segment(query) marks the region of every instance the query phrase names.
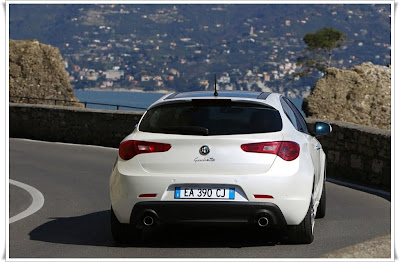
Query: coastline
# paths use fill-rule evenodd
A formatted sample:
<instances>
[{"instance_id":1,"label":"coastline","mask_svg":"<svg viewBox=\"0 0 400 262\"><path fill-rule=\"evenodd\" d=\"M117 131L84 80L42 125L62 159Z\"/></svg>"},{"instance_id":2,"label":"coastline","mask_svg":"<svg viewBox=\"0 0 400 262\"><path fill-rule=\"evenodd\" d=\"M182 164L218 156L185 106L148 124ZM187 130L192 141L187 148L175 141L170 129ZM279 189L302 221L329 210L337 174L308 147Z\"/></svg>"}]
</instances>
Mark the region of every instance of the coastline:
<instances>
[{"instance_id":1,"label":"coastline","mask_svg":"<svg viewBox=\"0 0 400 262\"><path fill-rule=\"evenodd\" d=\"M118 88L114 89L108 88L86 88L84 89L74 89L75 96L81 101L84 101L96 103L117 104L122 105L142 107L146 108L152 104L155 101L165 95L170 94L176 92L173 90L166 90L164 89L152 91L144 91L140 89L128 89ZM304 112L301 110L303 99L301 98L289 98L296 106L299 109L303 116L305 116Z\"/></svg>"}]
</instances>

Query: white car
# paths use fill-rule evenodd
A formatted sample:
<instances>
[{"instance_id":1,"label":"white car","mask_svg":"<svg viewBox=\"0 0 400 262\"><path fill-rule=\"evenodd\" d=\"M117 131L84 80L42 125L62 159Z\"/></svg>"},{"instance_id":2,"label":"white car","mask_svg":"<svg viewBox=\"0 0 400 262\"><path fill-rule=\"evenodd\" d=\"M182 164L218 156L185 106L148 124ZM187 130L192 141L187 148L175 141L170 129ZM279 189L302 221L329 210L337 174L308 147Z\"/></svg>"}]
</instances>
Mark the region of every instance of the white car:
<instances>
[{"instance_id":1,"label":"white car","mask_svg":"<svg viewBox=\"0 0 400 262\"><path fill-rule=\"evenodd\" d=\"M167 223L240 223L253 224L261 228L280 228L286 232L290 243L309 243L313 242L314 218L324 217L326 208L325 175L326 156L315 136L329 134L332 129L330 125L322 122L316 123L315 130L309 131L299 110L285 97L279 94L262 92L225 91L218 94L211 92L197 92L175 93L164 96L149 107L133 132L122 141L119 147L119 155L115 163L110 179L111 215L111 226L113 238L117 242L140 239L143 228Z\"/></svg>"}]
</instances>

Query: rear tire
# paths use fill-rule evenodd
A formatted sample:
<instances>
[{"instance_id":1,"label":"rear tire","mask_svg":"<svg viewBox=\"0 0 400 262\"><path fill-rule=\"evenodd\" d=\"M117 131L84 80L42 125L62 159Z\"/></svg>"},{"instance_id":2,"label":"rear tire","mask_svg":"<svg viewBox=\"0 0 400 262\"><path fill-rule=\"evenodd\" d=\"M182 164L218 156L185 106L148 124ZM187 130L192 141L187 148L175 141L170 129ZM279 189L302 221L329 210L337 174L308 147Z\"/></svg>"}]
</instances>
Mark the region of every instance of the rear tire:
<instances>
[{"instance_id":1,"label":"rear tire","mask_svg":"<svg viewBox=\"0 0 400 262\"><path fill-rule=\"evenodd\" d=\"M141 238L141 236L142 230L137 229L134 225L120 223L114 212L112 208L111 209L111 214L110 218L111 222L111 231L114 241L119 244L122 243L135 242L139 242Z\"/></svg>"},{"instance_id":2,"label":"rear tire","mask_svg":"<svg viewBox=\"0 0 400 262\"><path fill-rule=\"evenodd\" d=\"M326 209L326 195L325 182L324 180L323 185L322 193L319 204L317 209L316 218L323 218L325 217Z\"/></svg>"},{"instance_id":3,"label":"rear tire","mask_svg":"<svg viewBox=\"0 0 400 262\"><path fill-rule=\"evenodd\" d=\"M313 206L311 201L309 208L305 217L302 222L298 225L294 226L288 226L288 231L289 237L288 242L292 244L309 244L313 242L314 238L313 229L314 225L313 210Z\"/></svg>"}]
</instances>

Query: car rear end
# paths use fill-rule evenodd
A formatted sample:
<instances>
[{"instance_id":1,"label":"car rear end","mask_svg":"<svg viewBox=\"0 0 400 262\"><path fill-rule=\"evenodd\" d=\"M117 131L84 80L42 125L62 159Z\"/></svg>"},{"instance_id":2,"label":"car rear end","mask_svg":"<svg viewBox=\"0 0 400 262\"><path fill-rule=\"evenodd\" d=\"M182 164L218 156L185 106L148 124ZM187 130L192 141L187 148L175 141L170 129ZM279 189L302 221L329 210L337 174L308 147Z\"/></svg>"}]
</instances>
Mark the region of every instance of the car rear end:
<instances>
[{"instance_id":1,"label":"car rear end","mask_svg":"<svg viewBox=\"0 0 400 262\"><path fill-rule=\"evenodd\" d=\"M310 201L313 175L310 167L303 164L309 162L306 154L301 154L305 149L301 143L286 140L290 135L284 130L280 107L275 103L278 99L264 100L218 97L162 100L151 107L142 118L137 128L120 143L119 155L110 178L110 193L113 212L120 223L135 225L138 228L166 223L238 223L255 224L263 227L274 226L298 225L306 215Z\"/></svg>"}]
</instances>

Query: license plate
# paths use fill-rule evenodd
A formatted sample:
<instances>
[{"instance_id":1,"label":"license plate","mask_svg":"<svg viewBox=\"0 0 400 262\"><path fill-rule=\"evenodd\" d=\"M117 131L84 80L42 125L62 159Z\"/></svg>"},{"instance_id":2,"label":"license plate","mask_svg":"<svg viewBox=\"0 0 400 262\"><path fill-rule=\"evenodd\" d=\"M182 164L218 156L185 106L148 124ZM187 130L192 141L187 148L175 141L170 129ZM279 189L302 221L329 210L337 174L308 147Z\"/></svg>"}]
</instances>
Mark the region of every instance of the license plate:
<instances>
[{"instance_id":1,"label":"license plate","mask_svg":"<svg viewBox=\"0 0 400 262\"><path fill-rule=\"evenodd\" d=\"M175 199L234 199L235 195L235 189L233 188L226 188L222 187L218 188L202 187L175 187Z\"/></svg>"}]
</instances>

